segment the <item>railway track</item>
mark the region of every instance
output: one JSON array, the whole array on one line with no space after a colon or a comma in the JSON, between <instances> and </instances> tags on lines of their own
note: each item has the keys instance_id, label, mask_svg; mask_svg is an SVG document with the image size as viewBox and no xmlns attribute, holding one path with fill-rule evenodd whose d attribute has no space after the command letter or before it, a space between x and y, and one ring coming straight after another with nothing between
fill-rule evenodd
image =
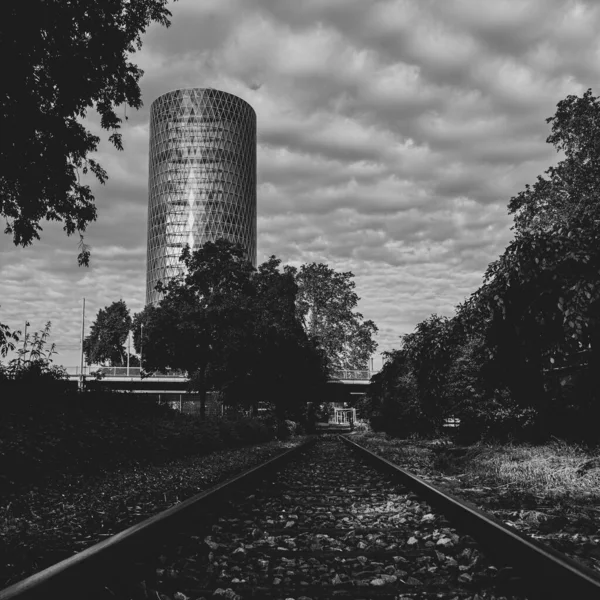
<instances>
[{"instance_id":1,"label":"railway track","mask_svg":"<svg viewBox=\"0 0 600 600\"><path fill-rule=\"evenodd\" d=\"M232 600L251 598L307 600L321 598L427 599L432 598L484 600L550 598L572 599L600 598L600 579L560 555L546 553L524 537L492 529L503 527L460 502L448 503L390 464L342 439L325 435L303 449L287 452L285 456L232 481L156 517L85 552L0 593L0 600L33 597L59 597L192 600L222 597ZM458 528L452 526L442 512L450 514ZM157 542L170 532L166 543Z\"/></svg>"}]
</instances>

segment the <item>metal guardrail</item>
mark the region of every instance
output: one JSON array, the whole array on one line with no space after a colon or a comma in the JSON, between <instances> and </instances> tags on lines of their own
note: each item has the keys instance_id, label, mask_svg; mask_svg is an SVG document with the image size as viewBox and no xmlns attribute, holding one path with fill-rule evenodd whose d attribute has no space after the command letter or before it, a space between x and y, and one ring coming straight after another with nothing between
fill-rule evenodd
<instances>
[{"instance_id":1,"label":"metal guardrail","mask_svg":"<svg viewBox=\"0 0 600 600\"><path fill-rule=\"evenodd\" d=\"M77 377L82 374L87 377L93 377L98 374L104 377L141 377L142 368L138 367L106 367L90 366L84 367L82 372L81 367L64 367L70 377ZM331 374L333 380L370 380L371 376L379 371L372 370L351 370L334 370ZM171 371L166 373L156 372L146 375L143 377L168 378L181 379L186 377L183 372L175 371Z\"/></svg>"},{"instance_id":2,"label":"metal guardrail","mask_svg":"<svg viewBox=\"0 0 600 600\"><path fill-rule=\"evenodd\" d=\"M378 468L387 470L393 474L407 486L454 522L457 528L463 530L477 540L496 561L513 566L529 583L532 598L538 598L558 600L574 599L581 600L597 600L600 596L600 576L593 570L519 532L511 529L495 517L479 509L470 503L451 495L342 435L341 439Z\"/></svg>"},{"instance_id":3,"label":"metal guardrail","mask_svg":"<svg viewBox=\"0 0 600 600\"><path fill-rule=\"evenodd\" d=\"M331 374L333 379L348 380L370 380L372 375L378 372L366 369L364 370L351 370L334 370Z\"/></svg>"},{"instance_id":4,"label":"metal guardrail","mask_svg":"<svg viewBox=\"0 0 600 600\"><path fill-rule=\"evenodd\" d=\"M99 375L106 377L141 377L142 368L138 367L101 367L94 366L90 367L84 367L82 372L81 367L64 367L69 376L77 377L82 374L87 377L93 377ZM144 375L144 377L167 378L185 378L184 373L177 371L171 371L166 373L156 372Z\"/></svg>"}]
</instances>

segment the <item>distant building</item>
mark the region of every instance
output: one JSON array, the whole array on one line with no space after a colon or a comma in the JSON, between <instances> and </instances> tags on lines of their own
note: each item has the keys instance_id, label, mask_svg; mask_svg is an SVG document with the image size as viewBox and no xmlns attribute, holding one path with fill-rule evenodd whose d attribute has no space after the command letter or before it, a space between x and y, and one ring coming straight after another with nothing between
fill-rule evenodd
<instances>
[{"instance_id":1,"label":"distant building","mask_svg":"<svg viewBox=\"0 0 600 600\"><path fill-rule=\"evenodd\" d=\"M154 289L159 279L164 283L181 271L179 258L186 243L193 249L207 242L222 238L241 243L250 262L256 267L256 114L248 103L232 94L212 89L189 88L172 91L158 97L151 105L150 117L149 187L146 304L156 303L161 297Z\"/></svg>"}]
</instances>

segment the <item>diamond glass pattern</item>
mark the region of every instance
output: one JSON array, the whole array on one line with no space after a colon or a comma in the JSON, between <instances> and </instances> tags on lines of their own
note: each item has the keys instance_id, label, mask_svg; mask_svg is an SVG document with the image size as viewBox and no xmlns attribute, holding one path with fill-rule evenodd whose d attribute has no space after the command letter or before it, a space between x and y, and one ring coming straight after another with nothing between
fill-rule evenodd
<instances>
[{"instance_id":1,"label":"diamond glass pattern","mask_svg":"<svg viewBox=\"0 0 600 600\"><path fill-rule=\"evenodd\" d=\"M250 262L256 267L256 114L250 105L235 95L212 89L190 88L172 91L158 97L151 105L150 116L149 187L146 304L157 303L161 298L154 288L160 279L164 284L182 270L179 260L183 247L188 244L194 249L206 242L222 238L241 243Z\"/></svg>"}]
</instances>

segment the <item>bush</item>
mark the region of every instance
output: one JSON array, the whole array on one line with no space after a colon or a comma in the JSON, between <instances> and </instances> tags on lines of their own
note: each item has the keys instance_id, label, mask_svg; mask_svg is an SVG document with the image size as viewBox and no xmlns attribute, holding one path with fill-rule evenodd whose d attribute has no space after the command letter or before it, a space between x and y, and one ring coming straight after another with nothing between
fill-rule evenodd
<instances>
[{"instance_id":1,"label":"bush","mask_svg":"<svg viewBox=\"0 0 600 600\"><path fill-rule=\"evenodd\" d=\"M298 436L300 435L304 435L307 433L305 424L301 422L296 422L296 426L295 433L294 435Z\"/></svg>"},{"instance_id":2,"label":"bush","mask_svg":"<svg viewBox=\"0 0 600 600\"><path fill-rule=\"evenodd\" d=\"M219 420L217 425L220 436L225 445L233 447L241 445L242 441L238 432L236 428L235 422L230 420L224 419Z\"/></svg>"},{"instance_id":3,"label":"bush","mask_svg":"<svg viewBox=\"0 0 600 600\"><path fill-rule=\"evenodd\" d=\"M247 444L261 443L270 441L270 437L269 430L264 423L257 419L249 418L243 418L235 421L235 429L242 443Z\"/></svg>"},{"instance_id":4,"label":"bush","mask_svg":"<svg viewBox=\"0 0 600 600\"><path fill-rule=\"evenodd\" d=\"M284 420L279 423L278 434L277 433L278 438L282 440L286 440L290 438L296 434L297 428L297 423L293 421L289 420Z\"/></svg>"},{"instance_id":5,"label":"bush","mask_svg":"<svg viewBox=\"0 0 600 600\"><path fill-rule=\"evenodd\" d=\"M458 429L456 441L461 444L470 444L482 440L494 440L499 442L508 441L518 441L534 440L540 435L538 414L533 408L521 407L511 401L506 392L499 392L495 398L474 404L460 416L460 424Z\"/></svg>"},{"instance_id":6,"label":"bush","mask_svg":"<svg viewBox=\"0 0 600 600\"><path fill-rule=\"evenodd\" d=\"M149 399L148 395L96 391L83 393L15 395L14 401L4 403L3 416L0 422L0 486L9 489L42 481L46 477L65 472L94 473L121 467L128 464L161 462L193 455L204 454L223 448L264 442L274 439L276 431L262 420L246 418L234 421L212 419L203 421L194 416L184 414Z\"/></svg>"},{"instance_id":7,"label":"bush","mask_svg":"<svg viewBox=\"0 0 600 600\"><path fill-rule=\"evenodd\" d=\"M358 433L367 433L371 431L371 428L368 422L364 421L357 421L355 425L354 426L354 430Z\"/></svg>"},{"instance_id":8,"label":"bush","mask_svg":"<svg viewBox=\"0 0 600 600\"><path fill-rule=\"evenodd\" d=\"M279 421L273 416L266 416L264 417L259 417L259 421L264 424L268 432L269 440L272 440L278 437L279 427Z\"/></svg>"},{"instance_id":9,"label":"bush","mask_svg":"<svg viewBox=\"0 0 600 600\"><path fill-rule=\"evenodd\" d=\"M234 444L229 444L221 435L222 431L216 422L212 421L208 421L204 422L199 422L196 426L195 437L195 447L197 453L206 453L228 447Z\"/></svg>"},{"instance_id":10,"label":"bush","mask_svg":"<svg viewBox=\"0 0 600 600\"><path fill-rule=\"evenodd\" d=\"M371 427L373 431L378 432L385 432L386 426L386 419L383 415L379 414L372 414L369 421Z\"/></svg>"}]
</instances>

